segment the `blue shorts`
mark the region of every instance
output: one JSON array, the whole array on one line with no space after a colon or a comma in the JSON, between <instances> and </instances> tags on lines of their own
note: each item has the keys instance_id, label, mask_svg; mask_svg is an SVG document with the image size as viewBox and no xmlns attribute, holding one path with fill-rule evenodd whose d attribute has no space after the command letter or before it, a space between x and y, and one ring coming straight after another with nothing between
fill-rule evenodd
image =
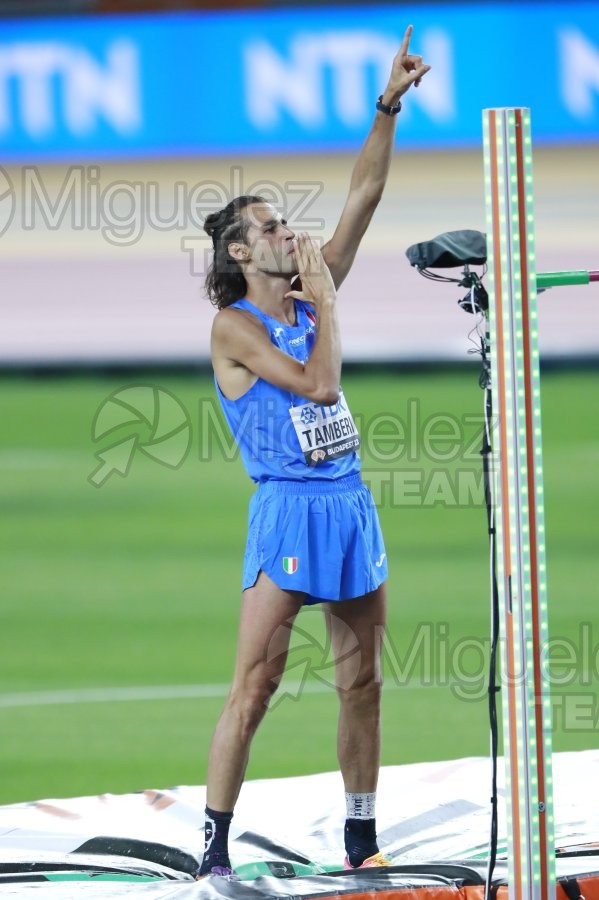
<instances>
[{"instance_id":1,"label":"blue shorts","mask_svg":"<svg viewBox=\"0 0 599 900\"><path fill-rule=\"evenodd\" d=\"M281 589L304 592L306 604L355 598L375 590L387 577L387 559L376 507L369 489L363 484L360 475L352 475L333 481L268 481L260 485L250 502L248 535L244 561L243 590L253 586L262 569Z\"/></svg>"}]
</instances>

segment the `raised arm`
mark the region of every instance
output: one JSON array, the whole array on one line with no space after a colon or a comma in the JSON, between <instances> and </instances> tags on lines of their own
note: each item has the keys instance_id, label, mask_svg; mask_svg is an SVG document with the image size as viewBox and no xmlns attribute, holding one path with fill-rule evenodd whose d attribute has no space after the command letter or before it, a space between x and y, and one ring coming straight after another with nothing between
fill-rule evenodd
<instances>
[{"instance_id":1,"label":"raised arm","mask_svg":"<svg viewBox=\"0 0 599 900\"><path fill-rule=\"evenodd\" d=\"M350 270L358 248L384 190L390 165L394 143L396 117L377 111L371 130L359 155L352 173L348 197L333 237L323 247L323 255L331 271L336 288L340 285ZM412 85L418 86L423 76L429 71L430 66L422 63L422 57L409 53L409 45L413 26L408 26L399 50L393 61L391 73L387 86L382 96L382 101L387 107L395 106Z\"/></svg>"}]
</instances>

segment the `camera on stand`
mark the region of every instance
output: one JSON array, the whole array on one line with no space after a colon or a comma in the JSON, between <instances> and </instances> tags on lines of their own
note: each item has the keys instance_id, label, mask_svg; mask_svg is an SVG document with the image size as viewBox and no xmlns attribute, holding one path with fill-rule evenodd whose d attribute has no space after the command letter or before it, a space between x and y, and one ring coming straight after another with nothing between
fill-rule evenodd
<instances>
[{"instance_id":1,"label":"camera on stand","mask_svg":"<svg viewBox=\"0 0 599 900\"><path fill-rule=\"evenodd\" d=\"M468 289L468 294L458 301L459 306L467 312L488 314L489 305L487 292L482 282L486 269L487 252L486 243L486 235L479 231L471 230L460 230L444 233L428 241L412 245L406 250L406 255L411 264L425 277L438 282L455 283ZM463 267L461 279L436 274L431 269L445 269ZM473 265L482 265L483 270L480 276L469 268Z\"/></svg>"}]
</instances>

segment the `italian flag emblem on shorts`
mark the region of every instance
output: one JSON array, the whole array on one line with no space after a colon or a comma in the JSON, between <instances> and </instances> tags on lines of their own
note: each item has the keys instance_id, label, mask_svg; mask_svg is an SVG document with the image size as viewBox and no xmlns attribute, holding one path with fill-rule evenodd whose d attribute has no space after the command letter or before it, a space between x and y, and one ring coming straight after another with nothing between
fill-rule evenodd
<instances>
[{"instance_id":1,"label":"italian flag emblem on shorts","mask_svg":"<svg viewBox=\"0 0 599 900\"><path fill-rule=\"evenodd\" d=\"M282 563L284 571L288 574L293 574L297 571L298 567L298 557L282 557Z\"/></svg>"}]
</instances>

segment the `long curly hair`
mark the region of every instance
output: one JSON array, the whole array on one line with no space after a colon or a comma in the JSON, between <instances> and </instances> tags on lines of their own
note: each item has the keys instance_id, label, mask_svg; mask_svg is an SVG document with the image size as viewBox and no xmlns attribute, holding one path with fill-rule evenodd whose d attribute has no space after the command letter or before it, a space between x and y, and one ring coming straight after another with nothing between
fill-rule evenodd
<instances>
[{"instance_id":1,"label":"long curly hair","mask_svg":"<svg viewBox=\"0 0 599 900\"><path fill-rule=\"evenodd\" d=\"M267 202L262 196L243 195L234 199L219 211L209 214L205 219L204 230L212 238L214 255L205 280L205 289L209 299L218 309L223 309L244 296L248 288L241 266L228 252L229 242L245 240L250 223L247 217L242 215L242 210L254 203L263 203Z\"/></svg>"}]
</instances>

